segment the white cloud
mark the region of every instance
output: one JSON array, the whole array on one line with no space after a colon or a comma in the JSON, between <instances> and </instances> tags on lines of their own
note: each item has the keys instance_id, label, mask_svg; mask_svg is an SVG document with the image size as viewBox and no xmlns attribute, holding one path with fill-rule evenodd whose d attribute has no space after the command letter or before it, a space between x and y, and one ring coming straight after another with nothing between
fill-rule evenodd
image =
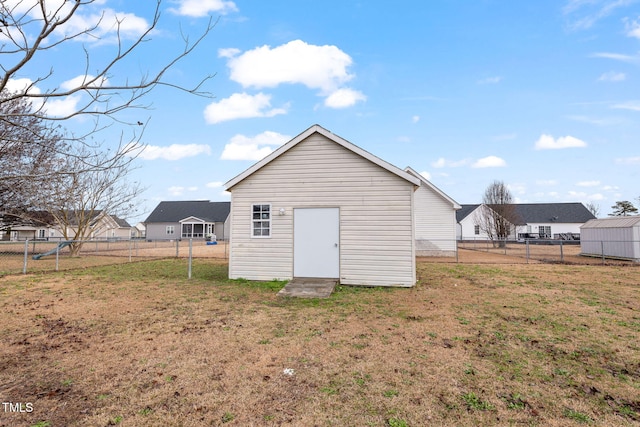
<instances>
[{"instance_id":1,"label":"white cloud","mask_svg":"<svg viewBox=\"0 0 640 427\"><path fill-rule=\"evenodd\" d=\"M602 52L598 52L600 53L595 53L590 55L589 57L610 59L630 63L635 63L639 61L640 57L630 55L614 53Z\"/></svg>"},{"instance_id":2,"label":"white cloud","mask_svg":"<svg viewBox=\"0 0 640 427\"><path fill-rule=\"evenodd\" d=\"M543 134L535 143L535 150L559 149L570 148L582 147L586 147L587 145L585 142L577 138L571 136L567 136L554 139L552 135Z\"/></svg>"},{"instance_id":3,"label":"white cloud","mask_svg":"<svg viewBox=\"0 0 640 427\"><path fill-rule=\"evenodd\" d=\"M43 98L33 98L29 100L34 109L38 109L42 108L50 117L65 117L77 111L77 107L81 99L81 95L72 95L70 96L57 98L57 97L47 99ZM32 86L34 82L28 78L22 78L18 79L9 79L5 88L11 92L23 93L26 92L33 95L39 95L43 92L36 86ZM81 77L76 78L62 83L61 88L67 90L72 87L72 84L78 81Z\"/></svg>"},{"instance_id":4,"label":"white cloud","mask_svg":"<svg viewBox=\"0 0 640 427\"><path fill-rule=\"evenodd\" d=\"M18 79L9 79L6 86L6 89L11 92L15 92L22 93L27 92L33 94L40 94L41 90L35 86L31 86L34 82L28 78L20 78Z\"/></svg>"},{"instance_id":5,"label":"white cloud","mask_svg":"<svg viewBox=\"0 0 640 427\"><path fill-rule=\"evenodd\" d=\"M527 193L527 190L526 185L520 183L516 183L514 184L508 184L507 187L514 193L523 195Z\"/></svg>"},{"instance_id":6,"label":"white cloud","mask_svg":"<svg viewBox=\"0 0 640 427\"><path fill-rule=\"evenodd\" d=\"M623 120L619 118L612 117L606 118L595 118L586 116L578 115L571 115L567 117L568 119L581 122L587 123L599 126L608 126L617 125L623 122Z\"/></svg>"},{"instance_id":7,"label":"white cloud","mask_svg":"<svg viewBox=\"0 0 640 427\"><path fill-rule=\"evenodd\" d=\"M491 138L495 141L504 141L516 139L517 135L516 133L509 133L511 134L506 134L496 135Z\"/></svg>"},{"instance_id":8,"label":"white cloud","mask_svg":"<svg viewBox=\"0 0 640 427\"><path fill-rule=\"evenodd\" d=\"M608 72L604 73L598 78L598 82L599 81L618 82L623 81L627 78L625 73L610 71Z\"/></svg>"},{"instance_id":9,"label":"white cloud","mask_svg":"<svg viewBox=\"0 0 640 427\"><path fill-rule=\"evenodd\" d=\"M222 48L218 50L218 56L222 58L232 58L237 55L240 54L241 50L236 48Z\"/></svg>"},{"instance_id":10,"label":"white cloud","mask_svg":"<svg viewBox=\"0 0 640 427\"><path fill-rule=\"evenodd\" d=\"M216 13L225 14L238 11L236 4L232 1L218 0L177 0L175 1L179 6L175 8L168 9L173 13L180 15L194 17L204 17L209 15L212 13Z\"/></svg>"},{"instance_id":11,"label":"white cloud","mask_svg":"<svg viewBox=\"0 0 640 427\"><path fill-rule=\"evenodd\" d=\"M567 193L567 198L571 200L580 200L599 201L604 199L603 195L599 193L595 193L591 194L585 192L569 191Z\"/></svg>"},{"instance_id":12,"label":"white cloud","mask_svg":"<svg viewBox=\"0 0 640 427\"><path fill-rule=\"evenodd\" d=\"M223 160L249 160L256 161L263 158L272 152L274 148L279 146L291 139L292 137L275 132L270 131L266 131L253 137L249 137L239 134L232 137L229 143L225 145L221 158Z\"/></svg>"},{"instance_id":13,"label":"white cloud","mask_svg":"<svg viewBox=\"0 0 640 427\"><path fill-rule=\"evenodd\" d=\"M629 157L625 158L618 158L614 161L619 164L640 164L640 157Z\"/></svg>"},{"instance_id":14,"label":"white cloud","mask_svg":"<svg viewBox=\"0 0 640 427\"><path fill-rule=\"evenodd\" d=\"M584 187L593 187L597 186L601 184L601 182L596 180L592 180L594 181L583 181L576 183L577 186Z\"/></svg>"},{"instance_id":15,"label":"white cloud","mask_svg":"<svg viewBox=\"0 0 640 427\"><path fill-rule=\"evenodd\" d=\"M557 185L557 181L555 180L537 180L536 183L537 185L544 186L553 186Z\"/></svg>"},{"instance_id":16,"label":"white cloud","mask_svg":"<svg viewBox=\"0 0 640 427\"><path fill-rule=\"evenodd\" d=\"M354 105L359 101L366 101L366 96L360 92L349 88L343 88L335 91L325 99L325 106L332 108L346 108Z\"/></svg>"},{"instance_id":17,"label":"white cloud","mask_svg":"<svg viewBox=\"0 0 640 427\"><path fill-rule=\"evenodd\" d=\"M415 115L413 116L412 117L412 123L418 123L420 120L420 116L416 115Z\"/></svg>"},{"instance_id":18,"label":"white cloud","mask_svg":"<svg viewBox=\"0 0 640 427\"><path fill-rule=\"evenodd\" d=\"M216 182L210 182L205 185L208 188L218 188L222 187L224 183L219 181L214 181Z\"/></svg>"},{"instance_id":19,"label":"white cloud","mask_svg":"<svg viewBox=\"0 0 640 427\"><path fill-rule=\"evenodd\" d=\"M431 163L432 167L436 168L453 167L459 167L467 165L470 163L470 160L466 159L461 160L457 161L453 161L447 160L443 158L440 158L436 161Z\"/></svg>"},{"instance_id":20,"label":"white cloud","mask_svg":"<svg viewBox=\"0 0 640 427\"><path fill-rule=\"evenodd\" d=\"M183 145L177 144L173 144L166 147L150 145L145 145L143 150L140 152L139 157L145 160L152 160L161 159L173 161L188 157L198 156L203 154L210 155L211 153L210 145L200 144L187 144Z\"/></svg>"},{"instance_id":21,"label":"white cloud","mask_svg":"<svg viewBox=\"0 0 640 427\"><path fill-rule=\"evenodd\" d=\"M86 43L99 44L116 43L120 40L127 39L135 39L139 37L148 29L150 25L147 20L132 13L118 12L109 8L96 8L95 12L90 14L74 14L68 22L61 26L56 30L56 34L61 37L79 34L90 29L89 34L83 34L79 37L75 37L74 40Z\"/></svg>"},{"instance_id":22,"label":"white cloud","mask_svg":"<svg viewBox=\"0 0 640 427\"><path fill-rule=\"evenodd\" d=\"M496 84L501 82L503 78L500 76L493 76L495 77L490 77L482 79L478 81L478 84Z\"/></svg>"},{"instance_id":23,"label":"white cloud","mask_svg":"<svg viewBox=\"0 0 640 427\"><path fill-rule=\"evenodd\" d=\"M479 159L472 164L472 168L485 168L502 167L506 167L506 162L502 158L495 156L489 156Z\"/></svg>"},{"instance_id":24,"label":"white cloud","mask_svg":"<svg viewBox=\"0 0 640 427\"><path fill-rule=\"evenodd\" d=\"M427 171L423 171L423 172L418 173L426 179L429 180L431 180L431 174L428 172Z\"/></svg>"},{"instance_id":25,"label":"white cloud","mask_svg":"<svg viewBox=\"0 0 640 427\"><path fill-rule=\"evenodd\" d=\"M204 112L206 123L213 124L241 118L266 117L272 117L281 114L286 114L288 106L286 105L281 108L271 108L271 95L260 93L254 95L250 95L246 93L236 93L227 98L212 103L207 106Z\"/></svg>"},{"instance_id":26,"label":"white cloud","mask_svg":"<svg viewBox=\"0 0 640 427\"><path fill-rule=\"evenodd\" d=\"M335 46L331 45L320 46L308 44L301 40L295 40L274 48L267 45L262 46L230 58L228 64L231 71L230 79L244 86L257 88L272 87L287 83L292 84L301 84L313 89L321 89L325 94L329 94L354 77L347 70L352 64L351 57Z\"/></svg>"},{"instance_id":27,"label":"white cloud","mask_svg":"<svg viewBox=\"0 0 640 427\"><path fill-rule=\"evenodd\" d=\"M636 100L632 101L628 101L623 103L613 105L611 108L618 109L625 109L635 111L640 111L640 101Z\"/></svg>"},{"instance_id":28,"label":"white cloud","mask_svg":"<svg viewBox=\"0 0 640 427\"><path fill-rule=\"evenodd\" d=\"M639 20L635 20L630 22L629 21L625 22L627 23L627 36L640 39L640 22Z\"/></svg>"},{"instance_id":29,"label":"white cloud","mask_svg":"<svg viewBox=\"0 0 640 427\"><path fill-rule=\"evenodd\" d=\"M81 100L81 95L70 95L70 96L58 98L52 98L48 99L44 105L43 109L48 116L55 117L66 117L72 115L78 111L78 105Z\"/></svg>"},{"instance_id":30,"label":"white cloud","mask_svg":"<svg viewBox=\"0 0 640 427\"><path fill-rule=\"evenodd\" d=\"M611 14L617 9L630 5L636 0L569 0L563 8L564 15L573 15L580 14L580 16L575 18L569 24L569 29L574 30L583 30L591 28L598 21L605 18Z\"/></svg>"},{"instance_id":31,"label":"white cloud","mask_svg":"<svg viewBox=\"0 0 640 427\"><path fill-rule=\"evenodd\" d=\"M184 187L178 186L172 186L167 189L170 195L174 196L178 196L182 195L185 189Z\"/></svg>"}]
</instances>

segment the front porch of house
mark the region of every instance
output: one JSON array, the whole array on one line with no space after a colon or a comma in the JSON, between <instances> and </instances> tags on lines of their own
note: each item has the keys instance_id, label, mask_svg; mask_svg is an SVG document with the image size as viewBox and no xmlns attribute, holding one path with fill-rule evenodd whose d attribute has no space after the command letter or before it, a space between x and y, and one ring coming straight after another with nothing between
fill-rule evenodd
<instances>
[{"instance_id":1,"label":"front porch of house","mask_svg":"<svg viewBox=\"0 0 640 427\"><path fill-rule=\"evenodd\" d=\"M180 237L182 239L209 239L210 237L215 235L215 223L206 221L196 217L189 217L179 221L181 230Z\"/></svg>"}]
</instances>

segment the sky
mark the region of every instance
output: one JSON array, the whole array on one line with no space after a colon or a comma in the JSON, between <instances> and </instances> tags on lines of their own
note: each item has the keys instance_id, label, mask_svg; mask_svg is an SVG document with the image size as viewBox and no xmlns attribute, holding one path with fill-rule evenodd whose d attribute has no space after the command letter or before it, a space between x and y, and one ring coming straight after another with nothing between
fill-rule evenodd
<instances>
[{"instance_id":1,"label":"sky","mask_svg":"<svg viewBox=\"0 0 640 427\"><path fill-rule=\"evenodd\" d=\"M122 122L144 122L144 148L130 177L145 186L138 211L129 222L141 221L161 200L230 200L223 184L315 123L400 168L411 166L460 204L480 203L485 189L495 180L506 183L518 203L583 202L597 205L603 218L617 200L628 200L640 206L640 0L407 0L395 2L342 0L310 1L176 0L162 2L160 22L136 54L118 66L109 79L134 81L158 68L183 50L185 37L195 41L212 17L216 25L196 49L166 72L164 79L177 86L191 87L210 75L200 89L212 93L210 97L195 96L170 87L159 87L144 99L145 108L121 112ZM56 71L39 86L66 85L111 56L117 47L110 19L121 20L123 43L137 36L151 22L154 1L99 0L79 13L69 25L81 29L103 17L99 36L68 41L17 76L32 83L42 71ZM95 137L113 143L135 130L117 122ZM51 104L49 111L64 110L81 102L80 95ZM86 119L69 119L64 127L77 132L88 125ZM84 48L90 53L91 67L85 68Z\"/></svg>"}]
</instances>

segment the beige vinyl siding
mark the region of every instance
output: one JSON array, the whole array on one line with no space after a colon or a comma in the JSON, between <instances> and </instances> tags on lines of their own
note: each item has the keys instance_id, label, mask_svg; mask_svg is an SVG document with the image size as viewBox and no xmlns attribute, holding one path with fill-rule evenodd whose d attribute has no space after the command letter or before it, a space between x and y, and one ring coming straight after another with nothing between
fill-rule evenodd
<instances>
[{"instance_id":1,"label":"beige vinyl siding","mask_svg":"<svg viewBox=\"0 0 640 427\"><path fill-rule=\"evenodd\" d=\"M412 286L415 282L415 269L411 207L414 185L335 143L322 135L315 133L237 184L231 189L232 199L230 263L230 277L258 280L289 279L293 274L293 209L309 207L338 207L340 211L340 279L342 284L365 285ZM272 207L271 238L251 238L251 205L269 203ZM278 214L281 208L285 208L285 215Z\"/></svg>"},{"instance_id":2,"label":"beige vinyl siding","mask_svg":"<svg viewBox=\"0 0 640 427\"><path fill-rule=\"evenodd\" d=\"M434 192L424 186L416 191L414 196L415 204L415 224L416 254L419 256L435 256L446 255L451 256L455 255L456 247L456 224L455 211L450 203Z\"/></svg>"}]
</instances>

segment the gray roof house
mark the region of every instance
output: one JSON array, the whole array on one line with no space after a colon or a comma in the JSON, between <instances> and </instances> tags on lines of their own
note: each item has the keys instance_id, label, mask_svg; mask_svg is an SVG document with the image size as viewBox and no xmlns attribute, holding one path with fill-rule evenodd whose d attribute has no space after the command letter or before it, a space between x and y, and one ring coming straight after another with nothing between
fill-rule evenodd
<instances>
[{"instance_id":1,"label":"gray roof house","mask_svg":"<svg viewBox=\"0 0 640 427\"><path fill-rule=\"evenodd\" d=\"M573 202L571 203L544 203L514 204L515 210L514 230L512 238L531 238L572 240L580 238L580 226L595 217L582 203ZM488 237L482 230L480 217L483 209L489 209L491 206L474 204L472 205L461 205L462 209L455 212L458 225L458 231L457 236L459 240L487 239Z\"/></svg>"},{"instance_id":2,"label":"gray roof house","mask_svg":"<svg viewBox=\"0 0 640 427\"><path fill-rule=\"evenodd\" d=\"M211 235L215 235L218 240L224 240L228 238L229 232L229 224L230 202L214 202L202 200L195 201L161 201L143 223L146 228L146 240L178 239L205 239Z\"/></svg>"}]
</instances>

